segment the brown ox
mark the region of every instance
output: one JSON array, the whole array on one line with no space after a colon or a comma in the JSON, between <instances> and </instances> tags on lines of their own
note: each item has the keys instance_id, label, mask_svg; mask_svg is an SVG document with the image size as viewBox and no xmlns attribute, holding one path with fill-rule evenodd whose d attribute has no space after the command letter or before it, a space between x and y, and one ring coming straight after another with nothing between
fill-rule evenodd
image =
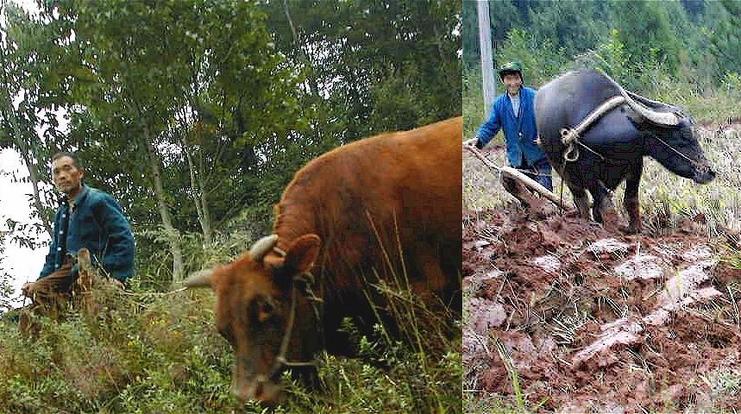
<instances>
[{"instance_id":1,"label":"brown ox","mask_svg":"<svg viewBox=\"0 0 741 414\"><path fill-rule=\"evenodd\" d=\"M441 300L456 313L460 312L461 216L461 152L462 118L458 117L409 131L385 134L361 140L333 150L310 162L295 175L275 209L274 234L257 241L248 253L229 264L191 276L185 283L191 287L211 287L217 296L216 315L218 331L233 345L236 356L232 389L241 400L251 398L275 404L279 393L278 379L282 369L310 364L316 352L325 347L329 353L348 354L348 343L338 330L341 320L348 316L367 329L375 320L368 298L376 304L384 299L367 288L369 282L396 274L406 274L413 292L429 303Z\"/></svg>"}]
</instances>

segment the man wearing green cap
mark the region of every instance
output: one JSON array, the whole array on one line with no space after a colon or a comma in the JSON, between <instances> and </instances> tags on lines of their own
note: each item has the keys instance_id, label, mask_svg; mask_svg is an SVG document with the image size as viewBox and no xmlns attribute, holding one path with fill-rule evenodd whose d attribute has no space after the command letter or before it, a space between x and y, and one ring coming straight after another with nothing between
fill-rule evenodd
<instances>
[{"instance_id":1,"label":"man wearing green cap","mask_svg":"<svg viewBox=\"0 0 741 414\"><path fill-rule=\"evenodd\" d=\"M518 62L510 62L501 67L498 71L501 80L506 87L506 92L496 98L493 104L489 118L478 130L475 144L477 148L481 149L493 138L500 129L504 131L508 163L514 168L522 170L527 175L548 189L552 191L551 167L542 149L536 145L537 133L534 109L534 99L536 92L533 88L523 87L522 65ZM510 193L517 193L514 189L515 183L511 178L503 178L503 185Z\"/></svg>"}]
</instances>

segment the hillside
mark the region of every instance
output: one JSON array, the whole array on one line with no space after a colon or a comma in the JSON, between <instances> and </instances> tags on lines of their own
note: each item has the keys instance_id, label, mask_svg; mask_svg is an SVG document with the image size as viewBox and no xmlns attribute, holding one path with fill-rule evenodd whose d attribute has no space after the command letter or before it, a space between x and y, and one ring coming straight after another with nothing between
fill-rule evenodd
<instances>
[{"instance_id":1,"label":"hillside","mask_svg":"<svg viewBox=\"0 0 741 414\"><path fill-rule=\"evenodd\" d=\"M214 326L212 293L208 291L163 293L137 291L124 293L108 290L95 290L96 298L107 307L92 317L72 310L60 321L35 317L36 335L22 335L14 313L3 314L0 326L0 413L220 413L227 412L264 413L266 408L254 403L240 404L231 396L230 387L233 354L227 342L218 335ZM457 413L461 411L460 396L461 368L459 348L460 336L445 341L433 335L423 336L423 341L416 345L386 340L379 329L377 338L357 337L358 358L340 358L324 354L319 356L319 386L311 389L284 376L283 381L287 388L287 399L273 412L280 413L417 412Z\"/></svg>"}]
</instances>

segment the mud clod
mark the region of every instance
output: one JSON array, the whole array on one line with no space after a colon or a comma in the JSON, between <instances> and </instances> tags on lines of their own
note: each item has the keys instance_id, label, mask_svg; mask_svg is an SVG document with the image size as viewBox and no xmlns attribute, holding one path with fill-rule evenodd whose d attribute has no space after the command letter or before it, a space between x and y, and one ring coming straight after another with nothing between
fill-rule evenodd
<instances>
[{"instance_id":1,"label":"mud clod","mask_svg":"<svg viewBox=\"0 0 741 414\"><path fill-rule=\"evenodd\" d=\"M739 408L739 394L722 389L722 375L741 379L741 333L734 318L740 305L740 294L730 295L726 285L741 284L741 271L720 260L721 253L695 222L657 237L638 235L628 236L574 216L547 215L539 218L517 209L477 212L475 225L464 227L464 262L468 317L464 339L464 361L467 365L466 382L473 388L506 396L513 395L511 379L494 343L500 340L517 372L522 390L532 407L547 399L539 410L547 412L653 412ZM475 245L481 234L489 235L490 245Z\"/></svg>"}]
</instances>

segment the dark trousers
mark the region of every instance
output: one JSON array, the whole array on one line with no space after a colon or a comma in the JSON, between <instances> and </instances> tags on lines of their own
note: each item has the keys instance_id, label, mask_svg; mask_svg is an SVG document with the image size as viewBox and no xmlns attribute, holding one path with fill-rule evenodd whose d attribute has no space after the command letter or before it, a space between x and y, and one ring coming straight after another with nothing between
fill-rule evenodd
<instances>
[{"instance_id":1,"label":"dark trousers","mask_svg":"<svg viewBox=\"0 0 741 414\"><path fill-rule=\"evenodd\" d=\"M513 168L520 170L527 176L537 182L550 191L553 191L551 171L551 166L546 158L537 161L534 165L530 165L523 156L520 166L513 166Z\"/></svg>"}]
</instances>

